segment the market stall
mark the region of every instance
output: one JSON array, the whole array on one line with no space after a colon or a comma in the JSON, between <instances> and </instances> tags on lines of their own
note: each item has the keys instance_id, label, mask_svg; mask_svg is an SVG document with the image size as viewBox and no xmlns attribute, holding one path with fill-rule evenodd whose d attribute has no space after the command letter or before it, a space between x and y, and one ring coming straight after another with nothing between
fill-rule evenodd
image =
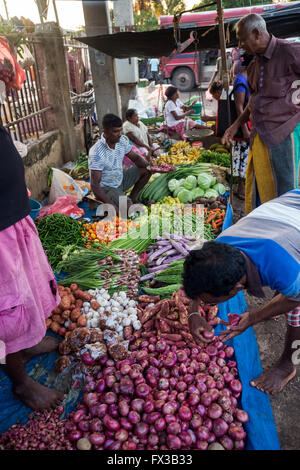
<instances>
[{"instance_id":1,"label":"market stall","mask_svg":"<svg viewBox=\"0 0 300 470\"><path fill-rule=\"evenodd\" d=\"M60 339L59 352L37 357L28 362L27 369L31 377L51 387L58 387L67 394L63 404L51 412L32 412L13 397L9 381L2 371L0 377L0 446L6 449L176 450L181 449L279 449L279 444L268 396L249 385L250 380L262 372L256 340L251 328L228 344L221 343L217 335L223 321L232 320L231 313L241 314L247 309L243 293L216 308L204 304L198 310L216 330L206 335L209 343L195 344L187 323L188 300L181 287L181 275L184 258L194 246L215 238L232 220L232 208L227 202L225 169L216 165L215 155L182 143L156 162L158 166L168 158L167 164L176 165L175 170L156 174L139 195L139 199L147 208L142 216L132 220L94 221L95 211L91 211L86 201L77 204L83 210L85 219L75 219L59 213L47 215L36 222L40 237L58 279L61 302L47 321L48 333ZM182 226L184 214L189 222ZM184 151L186 164L181 162Z\"/></svg>"}]
</instances>

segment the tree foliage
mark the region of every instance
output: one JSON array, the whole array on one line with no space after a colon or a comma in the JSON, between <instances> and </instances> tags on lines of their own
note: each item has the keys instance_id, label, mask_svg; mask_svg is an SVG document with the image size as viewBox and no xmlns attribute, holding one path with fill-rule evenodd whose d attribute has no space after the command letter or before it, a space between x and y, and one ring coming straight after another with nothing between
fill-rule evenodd
<instances>
[{"instance_id":1,"label":"tree foliage","mask_svg":"<svg viewBox=\"0 0 300 470\"><path fill-rule=\"evenodd\" d=\"M185 10L186 8L185 0L136 0L135 5L135 24L137 27L137 31L144 31L151 30L159 28L158 17L162 15L173 15Z\"/></svg>"}]
</instances>

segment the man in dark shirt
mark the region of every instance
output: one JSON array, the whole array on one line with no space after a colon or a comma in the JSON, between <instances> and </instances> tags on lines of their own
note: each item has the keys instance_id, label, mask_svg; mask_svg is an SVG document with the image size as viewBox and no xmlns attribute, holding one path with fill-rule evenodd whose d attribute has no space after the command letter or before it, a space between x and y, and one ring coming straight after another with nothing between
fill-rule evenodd
<instances>
[{"instance_id":1,"label":"man in dark shirt","mask_svg":"<svg viewBox=\"0 0 300 470\"><path fill-rule=\"evenodd\" d=\"M241 19L236 26L236 32L240 47L250 54L255 54L255 57L247 69L247 77L251 95L248 105L245 110L225 133L222 140L230 144L239 126L247 122L251 116L252 128L246 180L246 212L248 213L260 204L279 196L299 186L300 136L300 44L276 38L267 31L266 24L263 18L256 14L250 14Z\"/></svg>"},{"instance_id":2,"label":"man in dark shirt","mask_svg":"<svg viewBox=\"0 0 300 470\"><path fill-rule=\"evenodd\" d=\"M57 348L58 342L55 338L45 337L46 329L46 324L45 320L60 301L56 286L55 278L43 249L34 223L30 216L30 205L26 187L23 162L10 136L0 123L0 280L0 361L5 372L12 382L12 390L15 396L32 409L44 409L53 407L60 403L64 395L56 390L47 388L36 382L26 373L25 364L30 358L38 354L50 352Z\"/></svg>"}]
</instances>

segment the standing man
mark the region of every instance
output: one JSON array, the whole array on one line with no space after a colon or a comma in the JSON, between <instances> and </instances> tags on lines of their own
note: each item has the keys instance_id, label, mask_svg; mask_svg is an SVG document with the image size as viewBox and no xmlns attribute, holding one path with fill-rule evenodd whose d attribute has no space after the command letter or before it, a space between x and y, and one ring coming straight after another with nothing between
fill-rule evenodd
<instances>
[{"instance_id":1,"label":"standing man","mask_svg":"<svg viewBox=\"0 0 300 470\"><path fill-rule=\"evenodd\" d=\"M160 62L158 58L151 58L149 62L150 66L150 70L152 77L155 81L155 83L157 83L159 79L159 68Z\"/></svg>"},{"instance_id":2,"label":"standing man","mask_svg":"<svg viewBox=\"0 0 300 470\"><path fill-rule=\"evenodd\" d=\"M251 296L264 298L263 286L269 286L277 295L269 302L257 309L242 314L238 326L233 326L223 332L223 342L240 334L251 326L281 314L285 314L287 325L284 350L277 363L268 371L249 383L258 389L270 394L279 393L296 374L296 365L293 361L293 354L300 341L300 189L288 192L280 197L261 205L248 215L226 230L213 242L206 242L201 249L195 249L190 252L184 264L183 286L188 297L192 299L189 317L189 327L195 339L203 341L201 329L212 329L198 313L198 303L219 304L232 298L240 291L246 289Z\"/></svg>"},{"instance_id":3,"label":"standing man","mask_svg":"<svg viewBox=\"0 0 300 470\"><path fill-rule=\"evenodd\" d=\"M139 192L150 179L151 173L147 168L148 162L140 156L132 151L131 146L127 137L123 135L122 121L119 117L112 114L106 114L102 120L103 133L100 139L91 148L89 152L89 166L91 181L91 187L96 198L104 203L114 205L117 215L119 215L119 198L125 195L125 191L133 187L129 198L127 198L127 207L129 208L132 203L137 203L136 198ZM125 170L124 171L122 165L125 154L135 165Z\"/></svg>"},{"instance_id":4,"label":"standing man","mask_svg":"<svg viewBox=\"0 0 300 470\"><path fill-rule=\"evenodd\" d=\"M250 114L252 118L252 128L246 178L246 213L248 213L260 204L279 196L290 190L299 186L300 176L300 98L299 94L300 78L300 44L276 38L267 31L266 24L263 18L256 14L249 14L241 19L236 26L236 34L239 41L239 47L243 48L248 54L254 54L255 58L247 68L247 77L251 95L248 105L245 110L225 133L223 139L227 144L231 143L238 128L249 120Z\"/></svg>"}]
</instances>

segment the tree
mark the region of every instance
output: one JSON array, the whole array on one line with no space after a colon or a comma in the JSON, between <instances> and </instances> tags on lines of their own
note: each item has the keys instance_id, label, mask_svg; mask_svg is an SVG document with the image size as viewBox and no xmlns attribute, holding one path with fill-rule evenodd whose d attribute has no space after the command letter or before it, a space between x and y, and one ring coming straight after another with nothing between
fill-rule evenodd
<instances>
[{"instance_id":1,"label":"tree","mask_svg":"<svg viewBox=\"0 0 300 470\"><path fill-rule=\"evenodd\" d=\"M158 17L162 15L173 15L185 10L186 8L185 0L136 0L135 5L135 24L137 27L137 31L146 31L155 29L159 29Z\"/></svg>"},{"instance_id":2,"label":"tree","mask_svg":"<svg viewBox=\"0 0 300 470\"><path fill-rule=\"evenodd\" d=\"M224 0L222 1L223 7L224 9L231 8L235 8L246 7L264 3L264 0ZM193 8L197 7L202 6L211 2L211 0L204 0L199 3L199 4L194 6ZM212 5L214 6L207 7L202 10L203 11L212 10L216 10L216 5ZM266 0L266 3L272 3L272 1Z\"/></svg>"}]
</instances>

